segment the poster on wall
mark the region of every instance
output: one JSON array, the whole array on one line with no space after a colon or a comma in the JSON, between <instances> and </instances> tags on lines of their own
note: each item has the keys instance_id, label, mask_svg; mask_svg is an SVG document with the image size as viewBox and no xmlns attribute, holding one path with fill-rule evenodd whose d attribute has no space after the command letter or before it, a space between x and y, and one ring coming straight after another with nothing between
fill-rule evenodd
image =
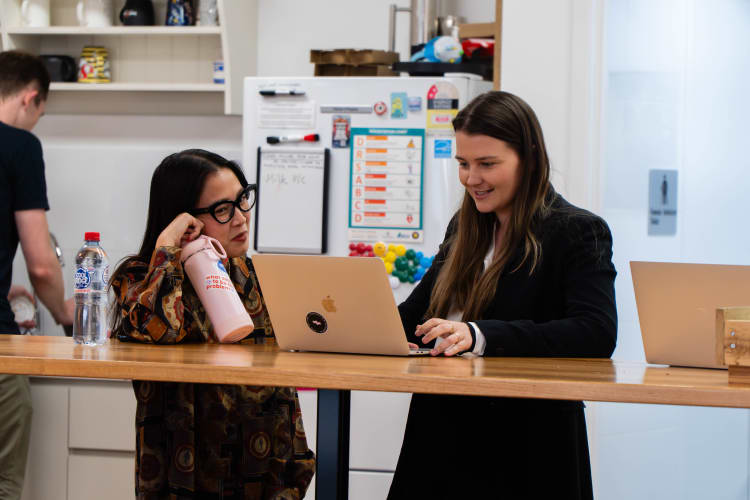
<instances>
[{"instance_id":1,"label":"poster on wall","mask_svg":"<svg viewBox=\"0 0 750 500\"><path fill-rule=\"evenodd\" d=\"M423 238L423 224L422 220L423 192L424 129L351 128L350 190L349 211L349 239L353 241L382 241L421 242Z\"/></svg>"},{"instance_id":2,"label":"poster on wall","mask_svg":"<svg viewBox=\"0 0 750 500\"><path fill-rule=\"evenodd\" d=\"M648 236L668 236L676 234L677 224L677 182L678 174L677 170L649 170L649 197L648 220Z\"/></svg>"}]
</instances>

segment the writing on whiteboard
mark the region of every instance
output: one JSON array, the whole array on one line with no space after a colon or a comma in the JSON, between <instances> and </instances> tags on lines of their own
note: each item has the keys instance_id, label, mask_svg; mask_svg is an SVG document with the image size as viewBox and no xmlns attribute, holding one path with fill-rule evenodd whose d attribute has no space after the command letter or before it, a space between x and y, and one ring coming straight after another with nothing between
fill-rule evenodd
<instances>
[{"instance_id":1,"label":"writing on whiteboard","mask_svg":"<svg viewBox=\"0 0 750 500\"><path fill-rule=\"evenodd\" d=\"M294 185L305 186L308 182L308 172L312 170L320 172L324 169L324 159L322 155L318 153L310 153L300 152L298 153L281 152L277 153L265 153L263 160L262 184L280 187Z\"/></svg>"},{"instance_id":2,"label":"writing on whiteboard","mask_svg":"<svg viewBox=\"0 0 750 500\"><path fill-rule=\"evenodd\" d=\"M273 185L287 185L291 184L302 185L306 184L306 179L305 175L298 174L288 175L285 173L269 173L271 172L263 174L263 183Z\"/></svg>"}]
</instances>

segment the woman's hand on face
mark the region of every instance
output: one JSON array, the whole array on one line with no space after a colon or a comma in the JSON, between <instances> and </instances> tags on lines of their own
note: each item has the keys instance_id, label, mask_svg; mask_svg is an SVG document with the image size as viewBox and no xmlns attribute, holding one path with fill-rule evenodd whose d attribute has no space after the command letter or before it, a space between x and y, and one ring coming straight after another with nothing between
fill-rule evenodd
<instances>
[{"instance_id":1,"label":"woman's hand on face","mask_svg":"<svg viewBox=\"0 0 750 500\"><path fill-rule=\"evenodd\" d=\"M184 244L195 239L200 235L204 225L200 220L185 212L177 216L162 232L159 236L156 243L156 247L169 246L176 246L180 247Z\"/></svg>"},{"instance_id":2,"label":"woman's hand on face","mask_svg":"<svg viewBox=\"0 0 750 500\"><path fill-rule=\"evenodd\" d=\"M450 321L439 318L432 318L422 324L418 325L415 333L417 337L422 337L422 343L426 344L439 337L444 340L431 351L431 355L436 356L442 354L446 356L452 356L465 351L471 347L472 341L471 333L467 324L462 322Z\"/></svg>"}]
</instances>

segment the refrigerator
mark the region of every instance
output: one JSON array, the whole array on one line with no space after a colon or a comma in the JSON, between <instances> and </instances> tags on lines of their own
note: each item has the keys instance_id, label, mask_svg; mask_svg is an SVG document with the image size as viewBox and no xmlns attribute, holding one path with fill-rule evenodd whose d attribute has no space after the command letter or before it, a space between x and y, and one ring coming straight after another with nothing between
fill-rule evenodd
<instances>
[{"instance_id":1,"label":"refrigerator","mask_svg":"<svg viewBox=\"0 0 750 500\"><path fill-rule=\"evenodd\" d=\"M251 218L251 251L268 239L289 237L289 253L316 253L344 257L379 242L403 246L427 258L434 255L443 239L448 222L457 209L464 192L459 180L451 119L474 97L491 89L491 84L474 75L458 73L437 77L247 77L244 82L243 139L243 167L249 182L259 182L258 222ZM385 498L400 450L410 394L351 392L350 498ZM314 442L316 417L314 395L300 391L303 416L309 440ZM325 168L325 179L306 176L303 190L293 184L297 167ZM391 277L396 304L404 300L416 285ZM286 201L271 195L285 177ZM286 251L276 243L266 247L278 251ZM295 230L304 236L295 243Z\"/></svg>"},{"instance_id":2,"label":"refrigerator","mask_svg":"<svg viewBox=\"0 0 750 500\"><path fill-rule=\"evenodd\" d=\"M366 78L334 77L250 77L245 79L243 125L243 166L249 182L257 182L258 162L276 152L305 152L326 150L327 174L325 194L310 193L311 200L304 191L290 192L289 209L276 207L273 227L280 228L294 241L293 231L311 230L307 225L320 223L320 199L324 194L325 216L322 224L325 237L320 250L307 251L308 245L291 245L290 253L320 253L343 257L352 253L349 245L361 243L371 246L378 241L403 246L427 257L434 255L443 237L448 222L457 208L463 193L458 177L451 120L460 108L477 95L491 89L491 84L474 75L457 73L444 77L372 77ZM405 298L415 285L398 281L393 290L398 303ZM257 207L262 216L273 201L268 188L265 204L262 178ZM256 222L251 221L251 250L256 246ZM262 232L257 235L260 243Z\"/></svg>"}]
</instances>

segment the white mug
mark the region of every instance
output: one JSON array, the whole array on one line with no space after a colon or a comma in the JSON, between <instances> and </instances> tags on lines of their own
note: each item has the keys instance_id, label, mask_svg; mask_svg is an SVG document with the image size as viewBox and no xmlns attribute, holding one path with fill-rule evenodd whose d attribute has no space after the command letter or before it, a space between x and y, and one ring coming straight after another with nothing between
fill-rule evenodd
<instances>
[{"instance_id":1,"label":"white mug","mask_svg":"<svg viewBox=\"0 0 750 500\"><path fill-rule=\"evenodd\" d=\"M198 7L198 25L203 26L218 26L218 11L217 0L199 0Z\"/></svg>"},{"instance_id":2,"label":"white mug","mask_svg":"<svg viewBox=\"0 0 750 500\"><path fill-rule=\"evenodd\" d=\"M79 25L86 27L103 27L112 26L114 13L113 8L113 0L78 0L76 8L76 13Z\"/></svg>"},{"instance_id":3,"label":"white mug","mask_svg":"<svg viewBox=\"0 0 750 500\"><path fill-rule=\"evenodd\" d=\"M21 4L21 13L22 25L30 27L46 27L50 26L50 0L23 0Z\"/></svg>"}]
</instances>

